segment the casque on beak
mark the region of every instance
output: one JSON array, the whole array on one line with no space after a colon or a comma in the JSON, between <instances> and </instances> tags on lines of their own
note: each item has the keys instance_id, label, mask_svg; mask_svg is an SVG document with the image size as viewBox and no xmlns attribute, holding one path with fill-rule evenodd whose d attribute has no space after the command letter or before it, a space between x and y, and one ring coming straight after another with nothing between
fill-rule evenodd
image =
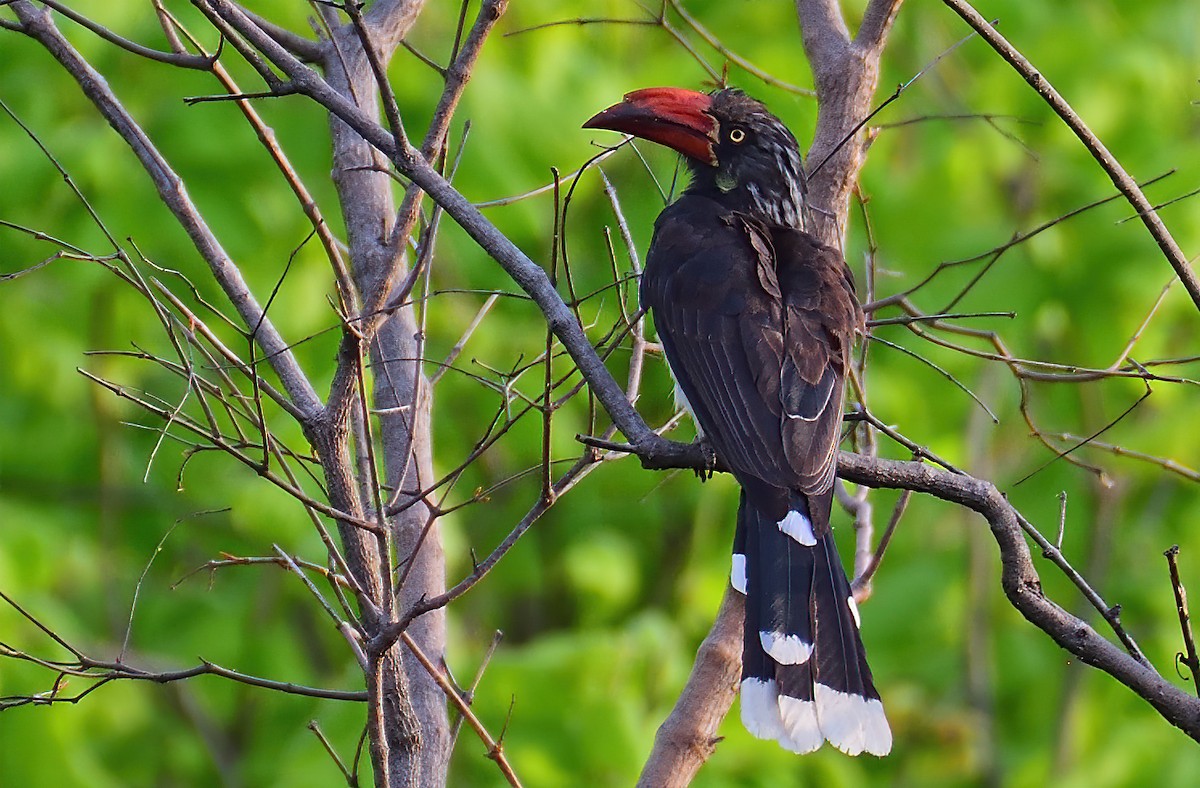
<instances>
[{"instance_id":1,"label":"casque on beak","mask_svg":"<svg viewBox=\"0 0 1200 788\"><path fill-rule=\"evenodd\" d=\"M718 140L718 125L716 119L708 113L712 100L708 94L678 88L661 87L643 89L626 94L623 101L600 112L583 124L584 128L606 129L625 133L663 145L691 158L711 166L717 165L714 147Z\"/></svg>"}]
</instances>

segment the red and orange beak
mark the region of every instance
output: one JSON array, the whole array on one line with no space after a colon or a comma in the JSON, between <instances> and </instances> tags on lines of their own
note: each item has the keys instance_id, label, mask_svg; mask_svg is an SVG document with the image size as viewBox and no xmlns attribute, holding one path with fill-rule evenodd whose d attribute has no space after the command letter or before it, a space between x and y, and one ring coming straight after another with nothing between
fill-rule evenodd
<instances>
[{"instance_id":1,"label":"red and orange beak","mask_svg":"<svg viewBox=\"0 0 1200 788\"><path fill-rule=\"evenodd\" d=\"M710 95L694 91L676 88L648 88L626 94L622 102L600 112L583 124L584 128L606 129L625 133L669 147L686 156L712 166L718 165L714 149L718 139L718 123L708 112L712 104Z\"/></svg>"}]
</instances>

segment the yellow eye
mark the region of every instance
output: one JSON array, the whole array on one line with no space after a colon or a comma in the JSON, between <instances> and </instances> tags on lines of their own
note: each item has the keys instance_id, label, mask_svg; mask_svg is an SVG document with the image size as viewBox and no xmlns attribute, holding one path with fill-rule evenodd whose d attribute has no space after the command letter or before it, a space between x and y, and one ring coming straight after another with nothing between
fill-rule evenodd
<instances>
[{"instance_id":1,"label":"yellow eye","mask_svg":"<svg viewBox=\"0 0 1200 788\"><path fill-rule=\"evenodd\" d=\"M744 130L740 128L733 128L729 134L729 138L733 143L738 144L742 143L746 138L746 134Z\"/></svg>"}]
</instances>

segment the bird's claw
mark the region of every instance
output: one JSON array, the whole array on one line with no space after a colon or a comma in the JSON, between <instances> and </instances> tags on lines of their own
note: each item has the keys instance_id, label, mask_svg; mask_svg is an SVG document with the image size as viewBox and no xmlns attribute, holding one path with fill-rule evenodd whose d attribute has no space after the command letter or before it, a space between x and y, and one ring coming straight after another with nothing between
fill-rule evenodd
<instances>
[{"instance_id":1,"label":"bird's claw","mask_svg":"<svg viewBox=\"0 0 1200 788\"><path fill-rule=\"evenodd\" d=\"M711 478L715 471L717 464L717 458L715 450L709 440L705 436L701 436L696 439L696 444L699 448L704 461L704 467L695 469L696 475L703 481Z\"/></svg>"}]
</instances>

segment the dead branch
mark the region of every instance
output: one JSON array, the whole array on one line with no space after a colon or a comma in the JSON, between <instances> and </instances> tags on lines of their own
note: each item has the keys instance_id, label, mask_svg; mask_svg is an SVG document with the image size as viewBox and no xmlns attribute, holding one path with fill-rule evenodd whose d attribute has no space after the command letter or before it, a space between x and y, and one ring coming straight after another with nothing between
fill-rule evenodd
<instances>
[{"instance_id":1,"label":"dead branch","mask_svg":"<svg viewBox=\"0 0 1200 788\"><path fill-rule=\"evenodd\" d=\"M236 265L225 251L188 195L182 181L146 134L119 101L106 82L60 33L47 10L40 10L27 0L18 0L10 5L24 26L22 32L39 42L77 82L85 95L134 152L159 192L160 197L192 240L214 277L241 316L246 326L256 326L255 338L290 396L297 417L303 420L313 419L321 408L320 400L293 356L249 289Z\"/></svg>"},{"instance_id":2,"label":"dead branch","mask_svg":"<svg viewBox=\"0 0 1200 788\"><path fill-rule=\"evenodd\" d=\"M106 684L118 680L146 681L161 684L177 682L203 675L213 675L240 683L283 693L323 699L363 702L367 693L360 691L346 691L312 687L255 676L230 669L202 659L199 665L184 669L169 671L151 671L129 664L124 657L118 660L97 659L89 656L56 633L52 628L27 611L6 594L0 591L0 598L27 620L72 654L73 659L64 661L46 659L0 642L0 657L19 660L40 666L57 675L51 690L33 695L19 695L0 697L0 710L29 705L74 704ZM70 677L91 682L84 690L75 695L67 695L63 692Z\"/></svg>"},{"instance_id":3,"label":"dead branch","mask_svg":"<svg viewBox=\"0 0 1200 788\"><path fill-rule=\"evenodd\" d=\"M1046 102L1075 134L1134 208L1183 284L1196 307L1200 310L1200 282L1186 257L1136 182L1070 106L1066 100L1025 57L965 0L943 0L946 4L995 49Z\"/></svg>"},{"instance_id":4,"label":"dead branch","mask_svg":"<svg viewBox=\"0 0 1200 788\"><path fill-rule=\"evenodd\" d=\"M53 1L47 3L115 45L172 65L213 70L274 158L320 238L340 288L342 341L328 405L323 405L267 317L271 301L261 308L190 200L182 183L100 77L57 31L48 13L27 0L3 1L21 21L0 24L36 39L60 62L135 153L207 263L287 392L275 391L258 373L255 346L245 363L158 281L145 282L119 246L113 257L89 255L62 243L54 258L77 256L107 266L149 299L179 360L136 352L186 382L186 392L168 401L88 376L162 420L160 444L173 426L205 440L188 451L223 450L302 502L329 553L330 569L301 560L278 548L273 558L212 560L203 569L268 562L294 573L347 638L366 675L367 691L354 693L303 687L237 673L206 662L190 670L154 674L86 657L25 613L75 659L55 663L0 644L0 656L30 661L58 675L51 692L9 700L25 704L75 702L112 679L172 681L206 673L269 689L331 699L370 701L368 730L377 785L444 783L449 744L445 698L469 721L510 784L518 784L501 746L483 727L443 666L444 635L439 617L444 607L476 586L545 512L603 461L636 453L645 468L712 468L698 447L669 442L634 411L647 351L641 313L626 307L629 285L640 271L637 254L614 189L603 179L633 274L623 278L609 237L612 287L621 299L620 318L598 343L590 339L581 307L594 293L577 297L565 249L566 209L558 211L550 274L521 251L456 190L447 172L447 129L485 41L506 6L505 0L485 0L464 42L462 23L443 76L446 84L421 147L411 144L387 77L387 64L423 6L420 0L379 0L368 8L320 4L321 41L310 41L260 18L230 0L194 0L219 32L262 77L270 95L303 94L330 112L335 148L335 176L347 229L350 261L266 127L214 56L185 54L173 19L155 2L174 53L148 51ZM1004 593L1024 616L1077 658L1110 674L1195 740L1200 741L1200 702L1170 684L1150 665L1111 607L1061 553L1062 537L1048 541L990 482L965 474L871 415L866 406L866 347L852 383L862 409L852 433L859 452L839 455L841 477L862 487L844 500L859 528L856 593L865 593L912 491L926 493L981 514L999 547ZM432 380L425 380L424 322L439 215L444 211L534 300L548 323L543 353L498 375L502 402L479 444L455 470L435 480L429 438L429 393L501 293L493 292ZM796 0L821 107L809 160L822 162L809 185L811 202L827 218L818 233L833 244L842 242L850 196L869 141L862 127L878 80L879 59L901 2L869 0L855 38L834 0ZM446 503L456 481L513 425L532 410L542 415L539 497L502 542L462 580L447 591L437 521L445 513L485 498L486 490L455 506ZM715 748L717 728L733 700L740 661L741 597L728 591L676 709L660 729L640 785L686 785ZM1022 413L1038 438L1058 437L1037 428L1028 407L1025 383L1124 377L1194 383L1153 374L1129 357L1166 293L1166 289L1111 367L1096 370L1016 358L997 333L958 327L948 311L1007 249L1044 229L1045 225L987 253L988 261L949 307L927 315L908 297L950 264L943 264L915 288L876 301L874 238L870 240L867 288L871 308L896 305L910 316L896 319L920 338L961 353L1006 364L1022 387ZM1018 69L1075 131L1136 209L1200 307L1195 276L1139 189L1051 87L965 3L945 0ZM550 436L554 412L588 388L613 422L556 481ZM1125 652L1043 594L1027 537L1068 577L1111 626ZM321 465L324 502L307 493L298 478L312 459L281 444L270 431L263 396L278 402L304 426ZM674 0L666 0L656 22L716 77L716 72L664 15L668 6L708 45L763 80L773 79L734 54ZM868 487L904 491L875 550ZM937 465L878 459L876 434L888 436ZM609 373L604 360L629 335L633 351L624 388ZM537 395L514 388L522 374L541 365L544 375ZM985 353L947 341L944 332L990 341L996 352ZM397 210L388 166L410 181ZM61 693L68 676L96 682L76 697ZM414 242L424 193L438 206ZM1179 602L1190 668L1198 670L1183 600ZM313 570L328 580L336 599L326 599L307 576ZM344 549L335 546L320 515L337 521ZM560 250L569 298L556 290ZM240 373L249 381L249 395L232 380ZM1169 554L1177 600L1183 590ZM346 590L356 595L361 613L353 614ZM554 367L566 355L572 363L566 373ZM629 443L613 443L618 429Z\"/></svg>"},{"instance_id":5,"label":"dead branch","mask_svg":"<svg viewBox=\"0 0 1200 788\"><path fill-rule=\"evenodd\" d=\"M1179 545L1174 545L1164 553L1168 563L1169 572L1185 647L1185 651L1177 655L1177 660L1188 668L1191 674L1193 686L1200 697L1200 664L1190 620L1186 591L1180 578L1178 563Z\"/></svg>"},{"instance_id":6,"label":"dead branch","mask_svg":"<svg viewBox=\"0 0 1200 788\"><path fill-rule=\"evenodd\" d=\"M975 511L987 521L1000 553L1002 587L1010 602L1023 616L1078 659L1112 676L1155 708L1163 718L1195 740L1200 742L1200 701L1170 683L1150 665L1125 652L1098 634L1088 623L1071 614L1045 595L1021 526L1024 518L1010 505L1003 494L989 482L916 462L901 462L843 453L839 454L838 475L845 480L866 486L922 492ZM706 696L714 706L719 703L718 718L727 712L735 694L727 685L728 677L739 675L742 608L740 604L725 604L699 655L680 700ZM659 733L665 753L657 745L650 762L668 759L678 769L697 769L712 751L696 746L696 736L677 738L677 732ZM677 444L676 463L666 467L706 468L697 446Z\"/></svg>"}]
</instances>

